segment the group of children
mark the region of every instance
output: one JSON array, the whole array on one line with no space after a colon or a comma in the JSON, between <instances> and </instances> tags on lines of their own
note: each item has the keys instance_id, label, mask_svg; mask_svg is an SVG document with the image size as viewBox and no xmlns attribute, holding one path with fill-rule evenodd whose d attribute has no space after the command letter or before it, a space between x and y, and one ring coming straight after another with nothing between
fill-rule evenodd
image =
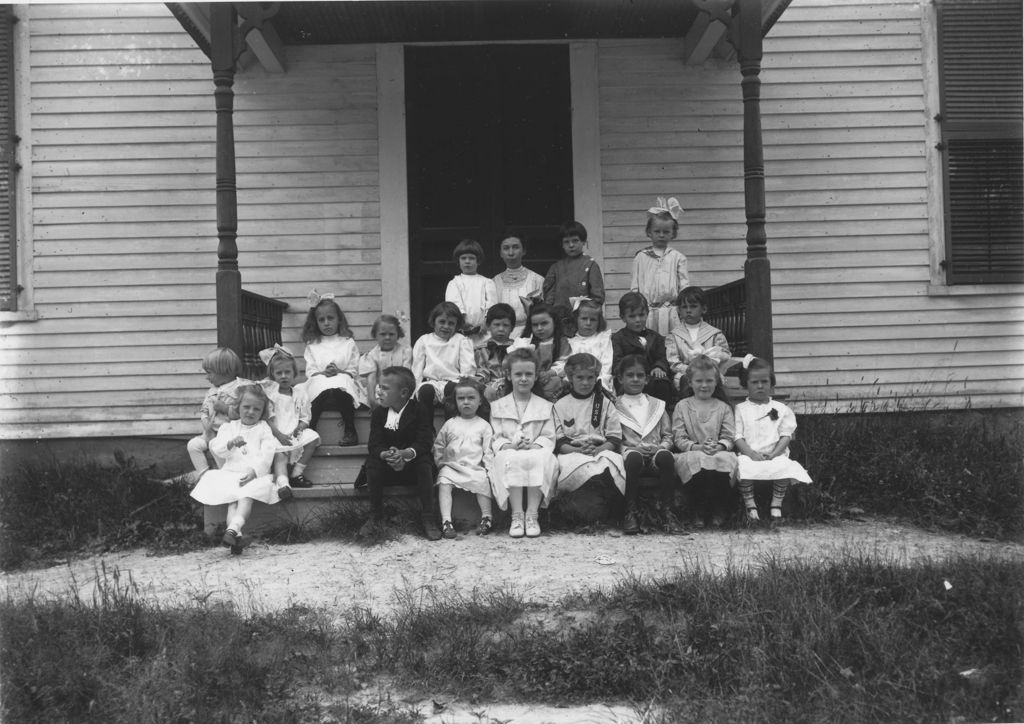
<instances>
[{"instance_id":1,"label":"group of children","mask_svg":"<svg viewBox=\"0 0 1024 724\"><path fill-rule=\"evenodd\" d=\"M341 412L344 445L358 444L353 415L361 404L372 408L365 481L369 488L371 515L362 532L366 535L382 523L384 485L410 483L418 488L427 538L455 538L451 517L453 488L475 493L481 510L480 534L492 529L492 500L511 512L510 536L540 536L538 510L556 496L569 495L596 478L617 488L626 500L625 534L640 532L637 500L643 476L659 480L664 529L673 533L683 527L671 511L677 476L691 496L687 510L720 525L734 486L738 486L751 522L759 519L752 489L756 480L774 480L771 515L776 522L789 481L811 482L804 468L789 458L788 443L797 425L792 411L770 397L774 376L766 361L747 357L740 377L750 396L733 411L721 390L722 370L732 361L725 335L702 319L708 311L702 289L688 285L685 256L667 247L678 231L678 202L661 199L648 213L646 232L652 244L635 255L632 289L618 303L624 329L610 333L603 315L604 289L599 265L585 253L586 229L576 221L562 226L564 256L543 278L523 266L524 240L512 235L500 244L506 270L491 280L477 273L484 253L475 241L462 241L452 254L461 269L427 319L431 330L408 347L398 318L382 314L371 328L376 345L361 357L334 295L311 292L304 334L306 383L295 384L298 371L293 355L281 345L261 353L268 379L254 384L240 378L242 364L231 350L217 349L203 361L211 386L200 413L204 431L187 446L200 478L191 495L204 504L229 504L225 543L237 555L247 542L241 531L254 500L271 503L290 497L292 488L312 485L303 472L320 438L314 430L324 409ZM444 406L446 422L434 436L433 407ZM206 452L212 453L219 469L207 471ZM436 486L441 526L432 512Z\"/></svg>"}]
</instances>

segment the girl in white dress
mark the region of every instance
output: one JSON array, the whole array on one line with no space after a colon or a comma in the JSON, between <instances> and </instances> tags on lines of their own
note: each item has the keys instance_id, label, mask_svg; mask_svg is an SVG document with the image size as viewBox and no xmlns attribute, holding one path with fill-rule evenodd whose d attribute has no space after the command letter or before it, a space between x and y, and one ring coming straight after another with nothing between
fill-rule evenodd
<instances>
[{"instance_id":1,"label":"girl in white dress","mask_svg":"<svg viewBox=\"0 0 1024 724\"><path fill-rule=\"evenodd\" d=\"M492 445L495 455L491 473L491 481L494 497L503 511L511 504L512 518L509 533L512 538L537 537L541 532L538 519L539 507L550 499L558 473L558 465L554 454L555 432L551 403L534 393L538 364L535 352L527 347L508 351L505 362L512 385L512 393L495 401L491 410L491 423L494 435ZM524 493L527 502L524 512Z\"/></svg>"},{"instance_id":2,"label":"girl in white dress","mask_svg":"<svg viewBox=\"0 0 1024 724\"><path fill-rule=\"evenodd\" d=\"M649 328L665 336L679 323L676 300L679 293L689 285L687 258L677 250L669 248L668 243L676 238L679 226L678 220L683 210L676 199L659 197L655 205L648 210L645 233L652 245L637 252L634 258L630 285L630 289L641 293L647 301L650 309L647 324Z\"/></svg>"},{"instance_id":3,"label":"girl in white dress","mask_svg":"<svg viewBox=\"0 0 1024 724\"><path fill-rule=\"evenodd\" d=\"M483 400L482 386L473 379L463 378L454 384L454 398L458 415L445 422L434 441L433 456L439 472L436 479L443 538L454 539L456 534L451 518L453 488L457 487L476 495L481 513L478 534L485 535L492 529L491 488L488 471L492 465L493 458L492 441L493 433L490 424L477 414Z\"/></svg>"},{"instance_id":4,"label":"girl in white dress","mask_svg":"<svg viewBox=\"0 0 1024 724\"><path fill-rule=\"evenodd\" d=\"M594 477L606 475L624 496L626 479L623 459L620 452L622 433L619 415L611 399L605 395L599 381L601 365L592 354L572 354L566 362L565 369L571 392L554 403L554 411L559 470L557 495L574 492Z\"/></svg>"},{"instance_id":5,"label":"girl in white dress","mask_svg":"<svg viewBox=\"0 0 1024 724\"><path fill-rule=\"evenodd\" d=\"M383 370L389 367L399 367L412 368L413 356L411 347L403 341L404 331L397 316L382 314L375 321L370 331L377 344L360 358L358 368L363 388L366 392L371 410L379 404L376 393L377 382Z\"/></svg>"},{"instance_id":6,"label":"girl in white dress","mask_svg":"<svg viewBox=\"0 0 1024 724\"><path fill-rule=\"evenodd\" d=\"M444 407L446 419L455 415L452 393L455 381L463 377L470 377L476 374L476 362L473 346L467 337L457 331L465 324L462 312L453 302L442 302L432 309L427 321L433 332L421 336L414 345L412 371L417 382L417 399L431 409L436 405Z\"/></svg>"},{"instance_id":7,"label":"girl in white dress","mask_svg":"<svg viewBox=\"0 0 1024 724\"><path fill-rule=\"evenodd\" d=\"M510 305L515 312L515 321L510 337L519 337L526 325L528 308L542 297L544 277L522 265L525 252L525 241L521 235L509 235L500 243L500 255L507 268L496 276L493 280L497 291L498 301Z\"/></svg>"},{"instance_id":8,"label":"girl in white dress","mask_svg":"<svg viewBox=\"0 0 1024 724\"><path fill-rule=\"evenodd\" d=\"M279 442L286 449L279 453L280 459L275 461L275 474L278 484L301 488L313 487L313 482L304 476L304 472L320 442L320 435L309 427L311 416L311 403L304 389L294 384L298 374L296 362L291 352L279 344L274 347L263 350L258 354L267 368L268 382L264 387L270 401L272 412L268 423Z\"/></svg>"},{"instance_id":9,"label":"girl in white dress","mask_svg":"<svg viewBox=\"0 0 1024 724\"><path fill-rule=\"evenodd\" d=\"M754 482L761 480L772 480L772 495L770 513L772 525L781 523L783 499L791 483L812 483L811 478L803 466L790 458L788 447L797 427L796 416L788 406L772 399L770 395L775 384L775 377L770 363L762 359L748 356L740 373L740 382L747 389L748 399L736 406L736 434L735 445L738 452L738 469L739 487L746 509L748 522L757 522L759 517L754 499Z\"/></svg>"},{"instance_id":10,"label":"girl in white dress","mask_svg":"<svg viewBox=\"0 0 1024 724\"><path fill-rule=\"evenodd\" d=\"M199 414L202 433L188 441L187 450L196 474L201 474L210 468L206 453L210 450L209 444L217 433L221 425L229 420L230 409L237 403L238 388L251 383L241 377L244 368L241 360L233 350L222 347L214 350L204 357L202 365L207 380L211 385L207 392L201 405ZM213 456L216 466L220 467L222 461Z\"/></svg>"},{"instance_id":11,"label":"girl in white dress","mask_svg":"<svg viewBox=\"0 0 1024 724\"><path fill-rule=\"evenodd\" d=\"M672 420L675 446L680 452L675 456L676 472L682 482L689 516L695 524L702 525L706 520L716 527L723 525L733 491L733 475L737 464L736 457L732 452L735 427L733 410L728 404L714 397L719 381L718 370L714 361L707 356L699 355L691 359L685 374L693 395L682 399L676 405Z\"/></svg>"},{"instance_id":12,"label":"girl in white dress","mask_svg":"<svg viewBox=\"0 0 1024 724\"><path fill-rule=\"evenodd\" d=\"M263 389L256 384L240 388L236 411L237 418L222 425L210 446L213 452L226 461L222 469L205 471L190 496L204 505L227 505L227 528L222 543L229 547L234 555L240 554L249 541L242 534L243 527L251 511L254 499L269 504L277 503L281 498L270 471L278 443L266 421L269 409L269 401Z\"/></svg>"},{"instance_id":13,"label":"girl in white dress","mask_svg":"<svg viewBox=\"0 0 1024 724\"><path fill-rule=\"evenodd\" d=\"M455 304L464 315L463 325L459 330L470 339L474 346L482 342L485 336L485 317L489 308L498 301L496 288L493 280L478 273L479 266L485 261L483 251L479 243L473 240L462 240L453 251L453 258L458 263L461 273L453 278L446 287L445 301Z\"/></svg>"},{"instance_id":14,"label":"girl in white dress","mask_svg":"<svg viewBox=\"0 0 1024 724\"><path fill-rule=\"evenodd\" d=\"M304 390L311 401L311 416L310 427L316 429L321 413L329 409L340 411L344 430L340 445L349 446L359 444L354 422L354 414L356 406L368 404L358 379L359 352L348 326L347 321L333 294L320 294L314 289L308 295L309 311L301 337L306 344L304 356L306 362Z\"/></svg>"},{"instance_id":15,"label":"girl in white dress","mask_svg":"<svg viewBox=\"0 0 1024 724\"><path fill-rule=\"evenodd\" d=\"M588 353L599 361L602 372L599 378L605 390L614 394L612 377L613 369L613 347L610 330L608 331L601 304L593 300L585 299L579 302L574 312L577 334L568 340L572 354Z\"/></svg>"}]
</instances>

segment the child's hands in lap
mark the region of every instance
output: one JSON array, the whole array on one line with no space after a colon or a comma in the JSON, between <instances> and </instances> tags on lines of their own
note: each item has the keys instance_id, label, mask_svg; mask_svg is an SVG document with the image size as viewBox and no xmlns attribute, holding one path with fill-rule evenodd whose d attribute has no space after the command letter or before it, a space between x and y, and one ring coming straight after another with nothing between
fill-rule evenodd
<instances>
[{"instance_id":1,"label":"child's hands in lap","mask_svg":"<svg viewBox=\"0 0 1024 724\"><path fill-rule=\"evenodd\" d=\"M756 461L765 461L770 459L770 458L761 453L753 450L749 456L751 460Z\"/></svg>"},{"instance_id":2,"label":"child's hands in lap","mask_svg":"<svg viewBox=\"0 0 1024 724\"><path fill-rule=\"evenodd\" d=\"M654 368L651 372L651 376L656 379L667 379L667 374L660 368Z\"/></svg>"},{"instance_id":3,"label":"child's hands in lap","mask_svg":"<svg viewBox=\"0 0 1024 724\"><path fill-rule=\"evenodd\" d=\"M326 376L331 377L335 376L341 372L341 371L336 364L332 362L326 368L323 374Z\"/></svg>"},{"instance_id":4,"label":"child's hands in lap","mask_svg":"<svg viewBox=\"0 0 1024 724\"><path fill-rule=\"evenodd\" d=\"M241 436L237 436L237 437L229 441L227 445L228 449L245 446L247 441Z\"/></svg>"},{"instance_id":5,"label":"child's hands in lap","mask_svg":"<svg viewBox=\"0 0 1024 724\"><path fill-rule=\"evenodd\" d=\"M252 469L249 469L245 474L240 477L239 482L240 486L245 484L257 478L256 472Z\"/></svg>"}]
</instances>

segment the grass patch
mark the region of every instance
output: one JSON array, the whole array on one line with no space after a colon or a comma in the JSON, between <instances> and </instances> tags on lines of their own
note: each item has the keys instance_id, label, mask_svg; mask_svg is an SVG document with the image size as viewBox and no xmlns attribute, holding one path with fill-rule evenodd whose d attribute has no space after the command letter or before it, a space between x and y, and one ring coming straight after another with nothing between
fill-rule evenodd
<instances>
[{"instance_id":1,"label":"grass patch","mask_svg":"<svg viewBox=\"0 0 1024 724\"><path fill-rule=\"evenodd\" d=\"M0 486L0 566L5 570L34 562L45 563L72 552L105 550L146 545L171 553L205 544L198 515L184 483L167 485L157 480L153 468L141 467L131 458L116 453L113 467L82 458L64 462L54 458L19 468L5 475Z\"/></svg>"},{"instance_id":2,"label":"grass patch","mask_svg":"<svg viewBox=\"0 0 1024 724\"><path fill-rule=\"evenodd\" d=\"M141 601L131 583L109 573L93 602L72 595L61 601L6 601L1 605L4 721L297 721L388 722L418 721L418 714L380 699L371 706L352 703L352 694L379 675L424 698L451 695L477 702L513 700L555 703L633 701L639 710L657 710L657 721L1015 721L1024 714L1021 690L1024 643L1024 571L1019 564L989 558L903 566L852 557L827 567L769 561L758 571L688 572L665 582L628 581L610 593L576 597L553 607L528 606L512 593L437 595L422 591L407 592L393 616L383 618L361 609L340 620L327 612L296 607L275 613L243 613L220 604L168 610Z\"/></svg>"},{"instance_id":3,"label":"grass patch","mask_svg":"<svg viewBox=\"0 0 1024 724\"><path fill-rule=\"evenodd\" d=\"M954 531L974 536L1013 540L1024 539L1024 437L1019 420L1011 426L1000 425L994 415L977 412L945 413L919 413L898 411L882 414L867 412L844 415L810 415L801 418L801 428L794 442L794 456L804 462L820 490L815 516L855 508L879 515L895 515L921 527Z\"/></svg>"}]
</instances>

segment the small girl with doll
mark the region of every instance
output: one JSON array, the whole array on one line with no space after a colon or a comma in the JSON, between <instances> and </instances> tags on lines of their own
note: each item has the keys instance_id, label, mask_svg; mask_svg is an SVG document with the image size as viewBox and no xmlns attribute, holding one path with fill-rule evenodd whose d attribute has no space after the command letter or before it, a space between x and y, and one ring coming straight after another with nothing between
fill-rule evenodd
<instances>
[{"instance_id":1,"label":"small girl with doll","mask_svg":"<svg viewBox=\"0 0 1024 724\"><path fill-rule=\"evenodd\" d=\"M560 397L564 390L564 364L571 351L568 342L563 335L559 319L554 308L543 302L537 302L530 309L527 324L520 339L529 341L525 344L532 345L537 354L538 362L536 394L552 402ZM513 347L520 345L516 342Z\"/></svg>"},{"instance_id":2,"label":"small girl with doll","mask_svg":"<svg viewBox=\"0 0 1024 724\"><path fill-rule=\"evenodd\" d=\"M187 444L187 450L196 473L201 474L210 467L206 454L210 449L209 445L222 425L230 419L231 410L237 401L238 388L251 382L240 377L243 371L242 361L234 351L228 348L221 347L214 350L204 357L202 364L207 380L211 385L206 394L200 408L201 435L191 438ZM219 466L222 461L214 454L215 463Z\"/></svg>"},{"instance_id":3,"label":"small girl with doll","mask_svg":"<svg viewBox=\"0 0 1024 724\"><path fill-rule=\"evenodd\" d=\"M509 337L519 337L526 325L528 307L541 298L544 280L542 276L523 266L523 258L525 254L525 238L521 235L510 235L501 241L500 255L506 266L505 270L493 278L499 302L507 304L514 310L515 322Z\"/></svg>"},{"instance_id":4,"label":"small girl with doll","mask_svg":"<svg viewBox=\"0 0 1024 724\"><path fill-rule=\"evenodd\" d=\"M267 422L269 402L264 390L259 385L251 384L239 388L235 411L237 418L223 424L210 444L211 450L226 461L222 469L208 471L203 474L190 496L204 505L227 505L227 529L221 542L238 556L250 541L241 532L252 510L253 500L273 504L290 497L291 488L276 485L271 474L271 467L278 444Z\"/></svg>"},{"instance_id":5,"label":"small girl with doll","mask_svg":"<svg viewBox=\"0 0 1024 724\"><path fill-rule=\"evenodd\" d=\"M353 446L359 443L354 421L356 406L368 404L365 395L358 381L358 349L349 329L345 316L332 293L320 294L314 288L307 297L309 310L302 334L306 346L304 354L306 382L302 384L311 403L310 427L316 428L322 412L331 408L341 413L344 432L340 444L344 446Z\"/></svg>"},{"instance_id":6,"label":"small girl with doll","mask_svg":"<svg viewBox=\"0 0 1024 724\"><path fill-rule=\"evenodd\" d=\"M718 368L713 360L704 355L698 355L691 359L685 373L694 396L684 398L676 404L672 421L676 448L680 451L675 457L677 474L682 482L687 499L688 514L698 526L709 520L716 528L723 524L732 492L732 476L736 468L736 457L732 453L735 424L732 408L720 399L712 397L719 382Z\"/></svg>"},{"instance_id":7,"label":"small girl with doll","mask_svg":"<svg viewBox=\"0 0 1024 724\"><path fill-rule=\"evenodd\" d=\"M464 324L464 318L461 311L454 303L445 301L435 306L429 314L428 323L433 331L421 336L414 345L412 370L418 383L417 399L431 409L435 404L445 407L446 417L455 415L450 403L454 382L460 378L473 376L477 370L473 347L469 339L458 331Z\"/></svg>"},{"instance_id":8,"label":"small girl with doll","mask_svg":"<svg viewBox=\"0 0 1024 724\"><path fill-rule=\"evenodd\" d=\"M412 367L413 356L411 347L403 341L404 331L397 316L382 314L373 323L371 333L377 344L360 358L358 365L358 372L363 382L363 388L366 392L370 407L374 408L379 404L376 394L377 382L382 371L389 367Z\"/></svg>"},{"instance_id":9,"label":"small girl with doll","mask_svg":"<svg viewBox=\"0 0 1024 724\"><path fill-rule=\"evenodd\" d=\"M781 523L783 499L791 483L812 483L811 478L802 465L789 457L789 444L797 428L796 416L788 406L770 398L776 381L771 364L766 360L749 355L744 358L740 374L740 383L747 389L748 399L736 406L735 446L738 452L738 484L745 505L748 522L755 523L760 520L754 498L755 481L772 481L772 494L770 510L771 524Z\"/></svg>"},{"instance_id":10,"label":"small girl with doll","mask_svg":"<svg viewBox=\"0 0 1024 724\"><path fill-rule=\"evenodd\" d=\"M652 245L637 252L634 258L630 289L643 295L650 307L647 326L662 335L667 335L680 321L676 310L678 295L689 283L686 257L678 251L668 248L669 241L675 239L679 228L678 220L683 211L677 199L658 197L655 205L648 210L645 232Z\"/></svg>"},{"instance_id":11,"label":"small girl with doll","mask_svg":"<svg viewBox=\"0 0 1024 724\"><path fill-rule=\"evenodd\" d=\"M493 435L491 425L477 414L484 399L479 382L465 377L456 382L453 391L458 415L445 422L434 440L433 457L438 470L437 480L442 536L447 539L457 538L451 518L453 487L475 494L480 508L481 518L477 531L479 535L485 535L492 530L491 503L491 486L488 473L493 461L492 439Z\"/></svg>"},{"instance_id":12,"label":"small girl with doll","mask_svg":"<svg viewBox=\"0 0 1024 724\"><path fill-rule=\"evenodd\" d=\"M554 403L554 412L559 469L559 476L556 495L574 492L594 477L608 477L624 496L626 479L623 458L619 453L622 437L621 424L617 409L602 389L599 380L601 369L600 362L592 354L572 354L566 362L565 369L571 392Z\"/></svg>"},{"instance_id":13,"label":"small girl with doll","mask_svg":"<svg viewBox=\"0 0 1024 724\"><path fill-rule=\"evenodd\" d=\"M649 373L649 366L645 355L634 354L625 356L620 362L617 371L617 379L622 392L616 400L615 405L619 415L622 432L622 453L626 479L625 488L626 510L622 532L628 536L640 532L637 502L640 490L640 479L644 474L658 477L664 529L667 533L680 533L682 529L672 510L676 479L674 460L671 450L673 443L672 429L664 400L645 394Z\"/></svg>"},{"instance_id":14,"label":"small girl with doll","mask_svg":"<svg viewBox=\"0 0 1024 724\"><path fill-rule=\"evenodd\" d=\"M685 394L685 374L687 366L695 356L704 355L712 360L721 374L730 361L730 351L727 339L722 331L702 320L708 311L706 297L701 287L691 286L680 291L677 300L677 310L681 320L666 337L666 353L677 387Z\"/></svg>"},{"instance_id":15,"label":"small girl with doll","mask_svg":"<svg viewBox=\"0 0 1024 724\"><path fill-rule=\"evenodd\" d=\"M453 251L453 259L458 263L461 273L453 278L446 287L445 301L455 304L464 315L463 325L458 329L475 345L483 340L485 333L484 323L486 314L490 307L498 301L496 288L493 280L478 273L479 266L484 262L483 249L477 241L467 239L460 242Z\"/></svg>"},{"instance_id":16,"label":"small girl with doll","mask_svg":"<svg viewBox=\"0 0 1024 724\"><path fill-rule=\"evenodd\" d=\"M536 537L541 534L538 517L539 507L551 497L558 474L558 465L554 454L555 434L551 403L533 392L537 380L538 362L535 352L527 347L510 350L504 362L512 385L512 393L495 401L491 411L491 423L494 435L492 445L495 454L490 476L494 497L503 511L511 504L512 517L509 533L511 538ZM524 492L526 500L524 513Z\"/></svg>"},{"instance_id":17,"label":"small girl with doll","mask_svg":"<svg viewBox=\"0 0 1024 724\"><path fill-rule=\"evenodd\" d=\"M613 349L610 330L608 331L601 304L591 299L584 299L577 302L574 312L576 335L568 340L572 354L591 354L598 360L603 371L600 380L605 390L614 393L612 377Z\"/></svg>"},{"instance_id":18,"label":"small girl with doll","mask_svg":"<svg viewBox=\"0 0 1024 724\"><path fill-rule=\"evenodd\" d=\"M482 383L485 399L489 402L504 396L512 390L504 369L504 360L512 343L510 336L516 321L515 311L510 305L499 302L491 307L487 312L486 321L488 336L484 343L475 348L477 371L477 379Z\"/></svg>"},{"instance_id":19,"label":"small girl with doll","mask_svg":"<svg viewBox=\"0 0 1024 724\"><path fill-rule=\"evenodd\" d=\"M283 480L279 476L276 482L299 488L310 488L314 483L303 474L321 440L319 434L309 427L311 416L311 404L305 391L301 386L294 386L298 371L296 362L291 352L277 343L274 347L260 351L259 356L267 368L267 377L270 382L265 388L268 398L272 404L272 415L268 422L276 438L285 449L280 453L284 458Z\"/></svg>"}]
</instances>

